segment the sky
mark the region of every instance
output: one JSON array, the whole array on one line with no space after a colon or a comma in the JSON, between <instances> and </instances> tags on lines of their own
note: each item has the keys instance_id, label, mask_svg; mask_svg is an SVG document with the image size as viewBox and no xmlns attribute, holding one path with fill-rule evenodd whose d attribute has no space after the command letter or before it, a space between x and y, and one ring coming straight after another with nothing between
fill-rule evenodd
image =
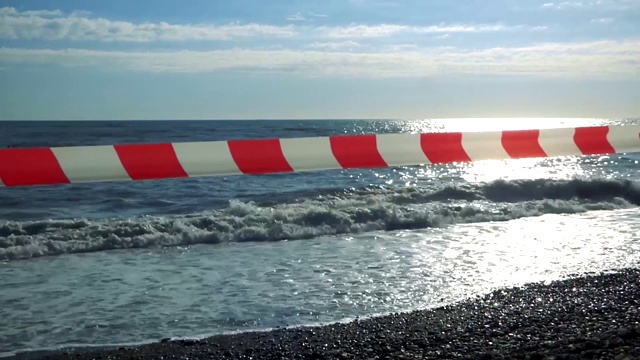
<instances>
[{"instance_id":1,"label":"sky","mask_svg":"<svg viewBox=\"0 0 640 360\"><path fill-rule=\"evenodd\" d=\"M640 117L640 0L589 0L573 1L529 0L251 0L121 0L99 1L71 0L1 0L0 5L0 120L210 119L414 119L464 117Z\"/></svg>"}]
</instances>

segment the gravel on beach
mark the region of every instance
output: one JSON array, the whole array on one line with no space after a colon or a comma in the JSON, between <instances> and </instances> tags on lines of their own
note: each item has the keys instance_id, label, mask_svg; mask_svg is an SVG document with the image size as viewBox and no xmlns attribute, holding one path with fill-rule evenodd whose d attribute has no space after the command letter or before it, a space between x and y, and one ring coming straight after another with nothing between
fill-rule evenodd
<instances>
[{"instance_id":1,"label":"gravel on beach","mask_svg":"<svg viewBox=\"0 0 640 360\"><path fill-rule=\"evenodd\" d=\"M341 324L215 336L199 340L165 340L153 344L109 350L49 354L46 359L329 359L609 359L640 359L640 269L625 269L611 273L592 274L550 283L537 283L517 288L498 290L486 295L441 308L388 315Z\"/></svg>"}]
</instances>

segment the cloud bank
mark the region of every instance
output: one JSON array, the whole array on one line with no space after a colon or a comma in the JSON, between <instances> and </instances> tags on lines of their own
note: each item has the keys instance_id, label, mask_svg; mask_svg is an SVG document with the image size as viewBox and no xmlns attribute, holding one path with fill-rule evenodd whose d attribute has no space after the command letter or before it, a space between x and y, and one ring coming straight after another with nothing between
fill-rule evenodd
<instances>
[{"instance_id":1,"label":"cloud bank","mask_svg":"<svg viewBox=\"0 0 640 360\"><path fill-rule=\"evenodd\" d=\"M229 40L246 37L289 37L297 34L292 26L279 26L259 24L197 25L169 24L165 22L151 23L152 22L137 23L99 18L90 18L86 12L66 15L59 11L32 11L18 12L14 7L0 8L0 38L6 39L92 41L115 42L185 41L192 40Z\"/></svg>"},{"instance_id":2,"label":"cloud bank","mask_svg":"<svg viewBox=\"0 0 640 360\"><path fill-rule=\"evenodd\" d=\"M545 26L490 24L443 24L420 26L393 24L358 24L309 26L303 21L309 16L320 17L325 15L296 13L288 18L297 24L274 25L254 23L206 24L171 24L164 22L147 22L139 23L95 17L85 11L66 13L59 10L39 10L19 11L12 7L2 7L0 11L0 39L9 39L22 44L35 39L55 42L43 48L8 46L0 48L0 66L53 65L148 72L197 73L225 71L294 73L309 76L419 77L453 74L537 75L542 76L587 76L638 74L640 67L640 39L629 39L571 42L549 42L527 45L500 46L498 34L510 32L530 33L550 30ZM444 46L450 37L484 33L495 41L476 46ZM144 47L133 50L109 49L114 42L143 43L158 42L159 46L151 50ZM221 41L238 47L223 49L212 47L192 49L187 45L191 41ZM582 8L587 2L543 3L542 8ZM624 0L597 0L589 5L620 6L628 3ZM428 34L436 42L431 47L410 41L416 38L425 39ZM614 19L605 17L592 20L593 26L601 27ZM181 49L161 50L165 41L182 45ZM82 42L90 42L95 49L82 49ZM240 39L256 39L256 42L229 42Z\"/></svg>"},{"instance_id":3,"label":"cloud bank","mask_svg":"<svg viewBox=\"0 0 640 360\"><path fill-rule=\"evenodd\" d=\"M224 41L245 38L261 37L280 38L300 37L311 38L372 38L387 37L405 33L422 34L439 33L472 33L520 30L540 30L541 27L529 28L522 26L506 26L502 24L464 25L443 24L427 26L413 26L393 24L362 25L358 24L331 27L327 26L285 25L251 24L227 24L223 25L207 24L171 24L164 22L150 22L138 23L100 18L92 18L87 12L77 12L65 14L58 10L27 11L21 12L11 7L0 8L0 38L4 39L89 41L110 42L195 41ZM300 14L294 14L287 19L291 21L302 21L306 18Z\"/></svg>"},{"instance_id":4,"label":"cloud bank","mask_svg":"<svg viewBox=\"0 0 640 360\"><path fill-rule=\"evenodd\" d=\"M552 43L526 47L503 48L499 47L477 50L460 50L449 48L437 48L387 53L359 53L335 51L331 52L311 50L256 50L240 49L205 51L139 52L72 49L59 50L45 49L0 48L0 58L4 63L23 64L53 64L78 67L89 66L103 68L122 68L135 71L154 72L194 73L222 71L264 71L300 74L310 76L324 75L335 76L399 77L406 76L431 76L449 74L543 75L552 76L621 75L637 72L640 67L640 41L599 41L580 43Z\"/></svg>"}]
</instances>

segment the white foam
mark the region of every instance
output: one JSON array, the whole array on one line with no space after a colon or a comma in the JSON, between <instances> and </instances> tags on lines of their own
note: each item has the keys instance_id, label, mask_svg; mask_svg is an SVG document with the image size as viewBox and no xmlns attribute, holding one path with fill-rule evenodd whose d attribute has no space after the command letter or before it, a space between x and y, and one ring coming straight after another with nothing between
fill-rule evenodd
<instances>
[{"instance_id":1,"label":"white foam","mask_svg":"<svg viewBox=\"0 0 640 360\"><path fill-rule=\"evenodd\" d=\"M55 220L22 222L12 221L0 221L0 260L24 259L41 256L120 249L187 245L201 243L290 240L307 239L326 235L351 234L374 231L439 227L451 224L502 221L551 213L578 213L593 210L610 210L632 207L640 201L640 191L634 183L609 180L561 181L544 180L498 181L492 183L442 188L438 191L409 188L391 189L306 200L299 203L283 203L268 207L232 200L227 208L217 211L187 215L144 217L121 220Z\"/></svg>"}]
</instances>

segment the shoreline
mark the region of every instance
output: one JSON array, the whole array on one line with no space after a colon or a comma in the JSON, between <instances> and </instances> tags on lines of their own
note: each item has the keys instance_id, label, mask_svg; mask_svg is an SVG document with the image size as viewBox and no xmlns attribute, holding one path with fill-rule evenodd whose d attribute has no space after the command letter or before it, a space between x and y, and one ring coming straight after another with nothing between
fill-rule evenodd
<instances>
[{"instance_id":1,"label":"shoreline","mask_svg":"<svg viewBox=\"0 0 640 360\"><path fill-rule=\"evenodd\" d=\"M265 331L212 336L198 340L165 340L144 345L114 348L80 348L46 352L20 353L6 359L155 359L159 358L220 359L481 359L527 358L532 359L640 359L640 268L629 268L595 274L586 274L547 283L532 283L521 287L501 289L447 306L368 318L347 323L334 323L320 326L287 328Z\"/></svg>"}]
</instances>

